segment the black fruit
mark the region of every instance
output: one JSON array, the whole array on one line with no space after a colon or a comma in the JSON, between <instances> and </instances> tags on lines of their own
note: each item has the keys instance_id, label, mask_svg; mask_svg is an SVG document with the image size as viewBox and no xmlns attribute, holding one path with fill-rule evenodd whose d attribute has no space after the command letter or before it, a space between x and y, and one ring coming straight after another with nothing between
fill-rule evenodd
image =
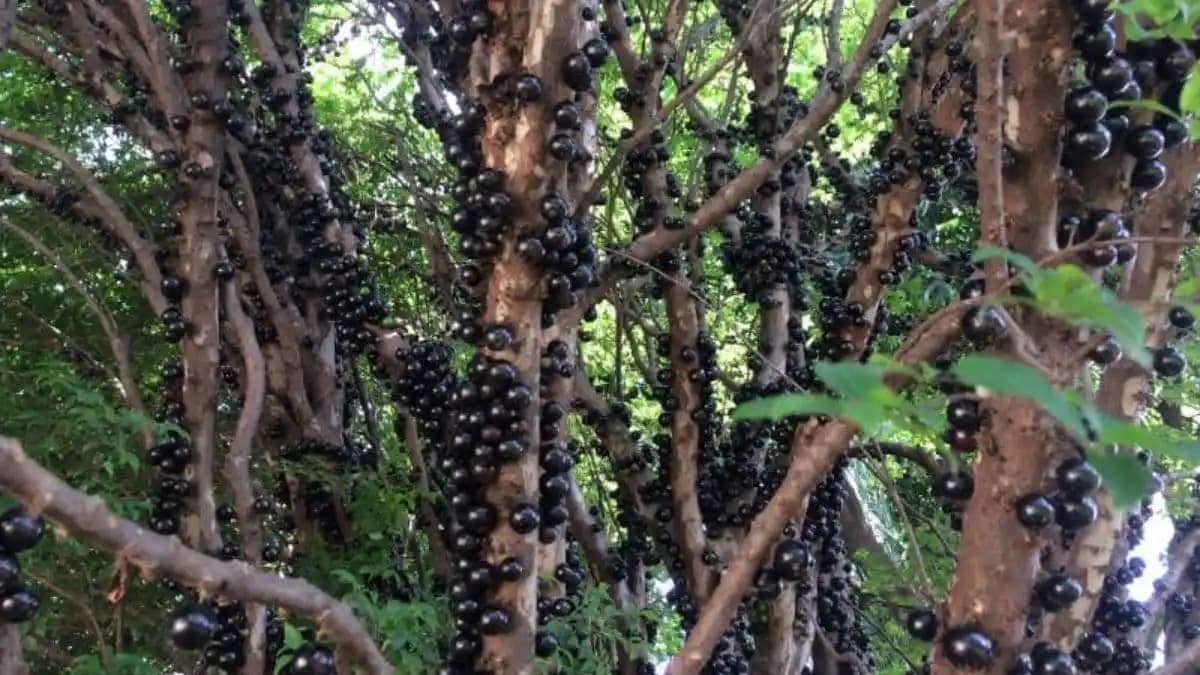
<instances>
[{"instance_id":1,"label":"black fruit","mask_svg":"<svg viewBox=\"0 0 1200 675\"><path fill-rule=\"evenodd\" d=\"M519 534L527 534L536 530L540 524L540 513L535 505L527 503L523 503L515 507L509 516L509 523L513 530Z\"/></svg>"},{"instance_id":2,"label":"black fruit","mask_svg":"<svg viewBox=\"0 0 1200 675\"><path fill-rule=\"evenodd\" d=\"M1098 514L1097 505L1091 497L1085 497L1078 500L1059 500L1056 504L1055 519L1059 526L1067 530L1077 530L1087 526L1094 522Z\"/></svg>"},{"instance_id":3,"label":"black fruit","mask_svg":"<svg viewBox=\"0 0 1200 675\"><path fill-rule=\"evenodd\" d=\"M1031 493L1023 496L1016 501L1016 517L1023 526L1030 529L1041 529L1051 524L1055 517L1055 506L1049 499L1039 493Z\"/></svg>"},{"instance_id":4,"label":"black fruit","mask_svg":"<svg viewBox=\"0 0 1200 675\"><path fill-rule=\"evenodd\" d=\"M187 650L195 650L203 648L212 638L216 631L218 623L216 614L210 608L202 606L188 606L177 611L172 618L168 636L177 648Z\"/></svg>"},{"instance_id":5,"label":"black fruit","mask_svg":"<svg viewBox=\"0 0 1200 675\"><path fill-rule=\"evenodd\" d=\"M41 518L28 514L23 507L17 506L11 508L0 515L0 548L10 552L17 553L31 548L39 542L44 533L44 522Z\"/></svg>"},{"instance_id":6,"label":"black fruit","mask_svg":"<svg viewBox=\"0 0 1200 675\"><path fill-rule=\"evenodd\" d=\"M1178 376L1186 368L1187 362L1183 354L1174 348L1168 346L1156 350L1153 355L1153 367L1155 371L1159 376L1168 377Z\"/></svg>"},{"instance_id":7,"label":"black fruit","mask_svg":"<svg viewBox=\"0 0 1200 675\"><path fill-rule=\"evenodd\" d=\"M1080 656L1091 664L1097 666L1101 666L1105 664L1113 657L1115 650L1113 643L1103 634L1096 632L1087 632L1080 641L1077 648Z\"/></svg>"},{"instance_id":8,"label":"black fruit","mask_svg":"<svg viewBox=\"0 0 1200 675\"><path fill-rule=\"evenodd\" d=\"M511 621L508 612L502 608L492 607L484 610L479 619L478 624L478 629L481 634L486 635L497 635L506 633L511 630Z\"/></svg>"},{"instance_id":9,"label":"black fruit","mask_svg":"<svg viewBox=\"0 0 1200 675\"><path fill-rule=\"evenodd\" d=\"M934 495L948 500L959 501L969 500L973 494L974 486L973 479L970 474L959 470L953 470L934 477L933 490Z\"/></svg>"},{"instance_id":10,"label":"black fruit","mask_svg":"<svg viewBox=\"0 0 1200 675\"><path fill-rule=\"evenodd\" d=\"M952 400L947 407L946 414L949 425L954 429L972 433L977 432L980 427L980 417L978 401L968 398Z\"/></svg>"},{"instance_id":11,"label":"black fruit","mask_svg":"<svg viewBox=\"0 0 1200 675\"><path fill-rule=\"evenodd\" d=\"M773 565L775 571L781 579L791 582L797 582L806 578L812 558L809 547L802 542L792 539L787 539L778 544L774 552Z\"/></svg>"},{"instance_id":12,"label":"black fruit","mask_svg":"<svg viewBox=\"0 0 1200 675\"><path fill-rule=\"evenodd\" d=\"M1036 592L1044 607L1050 611L1059 611L1073 604L1082 594L1082 586L1077 580L1062 572L1056 572L1037 584Z\"/></svg>"},{"instance_id":13,"label":"black fruit","mask_svg":"<svg viewBox=\"0 0 1200 675\"><path fill-rule=\"evenodd\" d=\"M0 553L0 592L6 591L16 586L19 580L20 573L21 569L19 559L14 555L7 553Z\"/></svg>"},{"instance_id":14,"label":"black fruit","mask_svg":"<svg viewBox=\"0 0 1200 675\"><path fill-rule=\"evenodd\" d=\"M1081 458L1075 457L1061 463L1056 470L1056 479L1059 489L1070 499L1079 499L1089 494L1099 487L1101 480L1100 476L1093 465Z\"/></svg>"},{"instance_id":15,"label":"black fruit","mask_svg":"<svg viewBox=\"0 0 1200 675\"><path fill-rule=\"evenodd\" d=\"M1102 119L1108 107L1108 98L1097 89L1090 87L1080 87L1068 93L1065 103L1065 112L1068 119L1078 124L1096 123Z\"/></svg>"},{"instance_id":16,"label":"black fruit","mask_svg":"<svg viewBox=\"0 0 1200 675\"><path fill-rule=\"evenodd\" d=\"M1165 164L1156 158L1137 161L1130 175L1130 184L1137 189L1147 191L1153 191L1158 189L1166 182L1167 172Z\"/></svg>"},{"instance_id":17,"label":"black fruit","mask_svg":"<svg viewBox=\"0 0 1200 675\"><path fill-rule=\"evenodd\" d=\"M1100 159L1107 155L1111 146L1112 138L1111 132L1103 125L1096 123L1083 123L1074 127L1067 136L1065 146L1065 152L1068 159L1075 162Z\"/></svg>"},{"instance_id":18,"label":"black fruit","mask_svg":"<svg viewBox=\"0 0 1200 675\"><path fill-rule=\"evenodd\" d=\"M957 667L967 669L981 669L988 668L994 659L994 646L992 640L978 628L970 626L959 626L948 629L943 636L942 641L943 652L948 660Z\"/></svg>"},{"instance_id":19,"label":"black fruit","mask_svg":"<svg viewBox=\"0 0 1200 675\"><path fill-rule=\"evenodd\" d=\"M331 651L325 647L309 643L301 646L296 652L286 671L290 675L336 675L336 669Z\"/></svg>"},{"instance_id":20,"label":"black fruit","mask_svg":"<svg viewBox=\"0 0 1200 675\"><path fill-rule=\"evenodd\" d=\"M1119 359L1122 353L1120 345L1113 338L1109 338L1099 344L1089 352L1089 358L1098 365L1107 365L1112 363Z\"/></svg>"},{"instance_id":21,"label":"black fruit","mask_svg":"<svg viewBox=\"0 0 1200 675\"><path fill-rule=\"evenodd\" d=\"M1165 147L1165 137L1160 129L1147 125L1142 125L1131 130L1126 136L1125 145L1128 152L1136 158L1145 160L1158 158L1162 153Z\"/></svg>"},{"instance_id":22,"label":"black fruit","mask_svg":"<svg viewBox=\"0 0 1200 675\"><path fill-rule=\"evenodd\" d=\"M1176 328L1183 330L1189 330L1195 325L1195 318L1189 310L1181 306L1174 306L1169 309L1167 316L1169 323Z\"/></svg>"},{"instance_id":23,"label":"black fruit","mask_svg":"<svg viewBox=\"0 0 1200 675\"><path fill-rule=\"evenodd\" d=\"M961 320L963 333L971 342L980 347L987 346L1003 340L1007 335L1007 327L1002 314L994 307L971 307L963 316Z\"/></svg>"},{"instance_id":24,"label":"black fruit","mask_svg":"<svg viewBox=\"0 0 1200 675\"><path fill-rule=\"evenodd\" d=\"M559 644L559 640L554 634L546 632L538 632L535 638L535 651L537 656L543 658L547 658L553 655L557 651Z\"/></svg>"},{"instance_id":25,"label":"black fruit","mask_svg":"<svg viewBox=\"0 0 1200 675\"><path fill-rule=\"evenodd\" d=\"M909 633L916 639L928 642L932 641L936 636L938 628L938 620L935 612L929 609L922 608L913 610L906 616L906 627Z\"/></svg>"},{"instance_id":26,"label":"black fruit","mask_svg":"<svg viewBox=\"0 0 1200 675\"><path fill-rule=\"evenodd\" d=\"M538 100L542 97L543 89L542 81L536 76L527 74L517 78L515 85L515 92L519 100L526 102L534 102Z\"/></svg>"},{"instance_id":27,"label":"black fruit","mask_svg":"<svg viewBox=\"0 0 1200 675\"><path fill-rule=\"evenodd\" d=\"M593 79L592 66L587 56L580 52L569 54L563 61L562 71L564 80L569 87L576 91L585 91L591 88Z\"/></svg>"},{"instance_id":28,"label":"black fruit","mask_svg":"<svg viewBox=\"0 0 1200 675\"><path fill-rule=\"evenodd\" d=\"M0 596L0 622L15 623L22 623L30 620L36 616L39 606L38 596L30 589L21 584Z\"/></svg>"}]
</instances>

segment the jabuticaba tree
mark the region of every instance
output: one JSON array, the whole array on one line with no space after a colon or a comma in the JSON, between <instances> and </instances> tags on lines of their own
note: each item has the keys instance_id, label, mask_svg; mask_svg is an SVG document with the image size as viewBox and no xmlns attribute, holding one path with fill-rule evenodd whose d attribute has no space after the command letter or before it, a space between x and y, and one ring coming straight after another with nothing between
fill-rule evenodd
<instances>
[{"instance_id":1,"label":"jabuticaba tree","mask_svg":"<svg viewBox=\"0 0 1200 675\"><path fill-rule=\"evenodd\" d=\"M444 673L843 673L888 672L1187 673L1200 664L1199 532L1189 356L1195 289L1189 250L1198 217L1200 150L1188 134L1200 106L1191 8L1111 7L1097 0L902 0L881 2L520 0L422 2L31 0L0 5L0 60L14 95L0 101L0 299L9 313L0 379L10 391L0 454L0 546L0 675L43 672ZM1165 504L1176 528L1152 595L1140 603L1129 588L1149 567L1137 554L1154 503ZM126 429L140 450L128 470L97 477L88 467L120 455L95 420ZM115 566L85 558L76 541L109 553ZM371 59L339 56L369 43ZM86 319L51 310L70 301Z\"/></svg>"}]
</instances>

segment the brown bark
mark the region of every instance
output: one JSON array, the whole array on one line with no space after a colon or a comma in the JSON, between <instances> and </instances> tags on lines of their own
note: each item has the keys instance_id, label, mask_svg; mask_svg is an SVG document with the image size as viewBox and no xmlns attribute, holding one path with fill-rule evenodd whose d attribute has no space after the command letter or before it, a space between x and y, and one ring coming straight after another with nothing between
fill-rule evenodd
<instances>
[{"instance_id":1,"label":"brown bark","mask_svg":"<svg viewBox=\"0 0 1200 675\"><path fill-rule=\"evenodd\" d=\"M1121 516L1105 492L1096 495L1100 513L1096 522L1083 532L1067 555L1067 570L1083 585L1083 595L1070 609L1055 617L1044 633L1048 639L1068 648L1077 641L1098 603L1105 576L1119 558ZM1185 234L1194 178L1200 167L1200 146L1191 144L1169 151L1164 159L1170 173L1168 183L1150 196L1133 217L1136 236L1180 237ZM1126 270L1119 295L1122 301L1161 308L1150 313L1147 323L1146 345L1152 349L1162 345L1166 336L1162 303L1168 298L1177 278L1177 266L1183 249L1179 245L1147 242L1139 245L1137 257ZM1145 414L1147 403L1148 372L1131 359L1121 358L1107 368L1100 379L1096 402L1102 412L1129 420L1138 420ZM1136 632L1143 638L1134 642L1144 644L1148 626ZM1158 611L1151 611L1147 616L1156 617Z\"/></svg>"},{"instance_id":2,"label":"brown bark","mask_svg":"<svg viewBox=\"0 0 1200 675\"><path fill-rule=\"evenodd\" d=\"M787 473L772 499L753 522L734 559L725 571L682 649L669 662L667 672L671 675L694 675L700 671L735 613L739 603L769 551L774 547L786 523L800 508L807 496L843 453L857 430L852 423L838 418L824 425L810 422L798 428L792 442ZM908 341L896 351L895 356L901 362L910 364L926 362L937 356L958 333L958 320L963 308L959 306L946 309L912 332Z\"/></svg>"},{"instance_id":3,"label":"brown bark","mask_svg":"<svg viewBox=\"0 0 1200 675\"><path fill-rule=\"evenodd\" d=\"M1014 501L1027 492L1041 491L1051 459L1069 448L1053 421L1035 404L1028 400L993 396L984 399L987 422L979 435L980 449L974 461L974 494L963 514L963 541L943 618L944 626L977 625L994 643L996 656L988 672L1003 673L1022 645L1026 613L1039 566L1040 538L1019 524L1013 514ZM1056 183L1059 165L1059 120L1071 52L1068 45L1070 17L1064 7L1035 0L1009 1L1002 18L992 6L978 6L983 21L1010 26L1015 38L1007 53L1011 77L998 81L998 63L981 63L980 105L985 107L981 133L991 152L998 151L997 139L986 137L999 132L1003 118L1003 139L1018 157L1017 166L1003 177L1002 185L983 185L1000 177L993 165L980 174L981 192L988 204L981 231L983 241L997 242L996 224L1004 218L1007 239L1013 249L1038 260L1055 250L1054 233L1058 202ZM1023 332L1037 336L1037 345L1009 345L1009 351L1023 354L1032 351L1052 369L1065 365L1073 348L1073 334L1052 321L1028 315ZM932 655L934 675L965 672L951 664L939 644ZM984 38L982 56L1001 59L1002 54ZM991 269L988 276L989 287L1002 277L1003 270ZM995 110L998 99L1003 101L1003 111Z\"/></svg>"},{"instance_id":4,"label":"brown bark","mask_svg":"<svg viewBox=\"0 0 1200 675\"><path fill-rule=\"evenodd\" d=\"M21 633L19 627L14 624L0 624L0 675L28 675L29 671L24 659L21 643Z\"/></svg>"},{"instance_id":5,"label":"brown bark","mask_svg":"<svg viewBox=\"0 0 1200 675\"><path fill-rule=\"evenodd\" d=\"M187 284L180 308L190 329L182 342L184 424L190 435L192 461L184 474L195 485L183 527L185 539L199 550L211 553L221 549L221 539L216 520L213 490L213 470L216 448L216 402L220 339L218 297L214 268L217 262L219 237L217 221L218 193L217 178L221 170L224 133L212 111L192 109L192 121L184 139L186 151L180 153L183 167L193 162L201 166L205 174L199 179L188 179L180 172L178 179L185 182L186 196L180 210L182 229L178 274ZM224 98L224 87L219 73L220 63L228 51L224 3L210 3L196 9L190 40L192 55L199 65L190 82L192 90L205 93L214 101Z\"/></svg>"}]
</instances>

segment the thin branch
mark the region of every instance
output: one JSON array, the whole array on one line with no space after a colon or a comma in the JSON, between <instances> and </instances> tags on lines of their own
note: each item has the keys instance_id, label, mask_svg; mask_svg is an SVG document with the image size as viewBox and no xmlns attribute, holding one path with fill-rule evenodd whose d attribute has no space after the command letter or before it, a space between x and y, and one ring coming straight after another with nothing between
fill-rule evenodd
<instances>
[{"instance_id":1,"label":"thin branch","mask_svg":"<svg viewBox=\"0 0 1200 675\"><path fill-rule=\"evenodd\" d=\"M24 503L31 513L39 514L62 527L65 531L151 574L164 574L181 583L206 593L237 601L276 605L309 618L336 642L339 650L363 666L373 675L392 675L394 670L385 660L369 634L348 607L306 581L269 574L254 569L242 562L220 561L186 547L177 538L158 535L114 514L101 499L75 490L27 456L16 439L0 437L0 464L7 469L0 473L0 490Z\"/></svg>"},{"instance_id":2,"label":"thin branch","mask_svg":"<svg viewBox=\"0 0 1200 675\"><path fill-rule=\"evenodd\" d=\"M0 125L0 138L30 147L58 161L64 169L79 181L103 215L102 222L106 229L131 252L146 282L143 286L143 291L155 312L160 314L166 306L166 301L161 292L161 271L155 261L151 244L136 233L135 227L124 215L119 207L95 177L75 158L59 147L41 138Z\"/></svg>"},{"instance_id":3,"label":"thin branch","mask_svg":"<svg viewBox=\"0 0 1200 675\"><path fill-rule=\"evenodd\" d=\"M253 323L244 310L233 281L226 282L223 292L226 317L236 333L243 362L243 398L242 407L226 459L226 477L232 487L240 532L243 556L250 565L260 566L262 557L262 530L259 516L254 507L255 498L250 469L253 440L258 429L263 409L266 384L266 368L256 336ZM250 619L249 633L246 645L244 675L261 675L266 664L265 641L265 608L260 605L248 605L245 612Z\"/></svg>"}]
</instances>

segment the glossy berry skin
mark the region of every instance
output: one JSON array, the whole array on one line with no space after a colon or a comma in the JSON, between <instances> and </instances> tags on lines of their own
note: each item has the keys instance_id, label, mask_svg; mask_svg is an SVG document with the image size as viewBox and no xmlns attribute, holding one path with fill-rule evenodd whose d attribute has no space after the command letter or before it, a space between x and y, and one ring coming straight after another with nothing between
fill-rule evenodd
<instances>
[{"instance_id":1,"label":"glossy berry skin","mask_svg":"<svg viewBox=\"0 0 1200 675\"><path fill-rule=\"evenodd\" d=\"M1152 362L1154 370L1157 375L1164 377L1174 377L1180 375L1187 366L1187 362L1183 354L1174 348L1169 346L1158 349L1154 352Z\"/></svg>"},{"instance_id":2,"label":"glossy berry skin","mask_svg":"<svg viewBox=\"0 0 1200 675\"><path fill-rule=\"evenodd\" d=\"M1115 652L1115 648L1111 640L1101 633L1095 632L1088 632L1083 636L1078 645L1077 649L1080 655L1090 664L1101 666L1111 660Z\"/></svg>"},{"instance_id":3,"label":"glossy berry skin","mask_svg":"<svg viewBox=\"0 0 1200 675\"><path fill-rule=\"evenodd\" d=\"M336 675L336 669L332 653L327 648L312 644L304 644L296 651L295 655L285 671L288 675Z\"/></svg>"},{"instance_id":4,"label":"glossy berry skin","mask_svg":"<svg viewBox=\"0 0 1200 675\"><path fill-rule=\"evenodd\" d=\"M0 593L15 587L19 581L21 568L19 560L15 555L8 553L0 553Z\"/></svg>"},{"instance_id":5,"label":"glossy berry skin","mask_svg":"<svg viewBox=\"0 0 1200 675\"><path fill-rule=\"evenodd\" d=\"M991 665L995 657L993 640L978 628L971 626L956 626L947 630L942 638L942 649L945 656L955 667L966 669L985 669Z\"/></svg>"},{"instance_id":6,"label":"glossy berry skin","mask_svg":"<svg viewBox=\"0 0 1200 675\"><path fill-rule=\"evenodd\" d=\"M945 435L945 439L950 446L957 451L963 453L970 453L976 451L978 447L978 441L975 433L973 432L955 428L947 428Z\"/></svg>"},{"instance_id":7,"label":"glossy berry skin","mask_svg":"<svg viewBox=\"0 0 1200 675\"><path fill-rule=\"evenodd\" d=\"M1114 340L1109 338L1099 344L1089 352L1089 358L1095 363L1099 365L1108 365L1116 361L1121 357L1122 351L1119 343Z\"/></svg>"},{"instance_id":8,"label":"glossy berry skin","mask_svg":"<svg viewBox=\"0 0 1200 675\"><path fill-rule=\"evenodd\" d=\"M1076 669L1074 662L1070 655L1048 644L1040 650L1036 644L1032 658L1033 672L1039 675L1075 675Z\"/></svg>"},{"instance_id":9,"label":"glossy berry skin","mask_svg":"<svg viewBox=\"0 0 1200 675\"><path fill-rule=\"evenodd\" d=\"M23 507L18 506L9 509L0 515L0 548L13 553L17 553L31 548L39 542L44 533L44 522L41 518L28 514Z\"/></svg>"},{"instance_id":10,"label":"glossy berry skin","mask_svg":"<svg viewBox=\"0 0 1200 675\"><path fill-rule=\"evenodd\" d=\"M13 623L22 623L30 620L36 616L39 606L38 596L30 589L22 585L18 586L0 595L0 622Z\"/></svg>"},{"instance_id":11,"label":"glossy berry skin","mask_svg":"<svg viewBox=\"0 0 1200 675\"><path fill-rule=\"evenodd\" d=\"M218 623L216 614L209 607L199 606L189 606L180 609L173 615L169 631L169 636L175 647L185 650L197 650L203 648L213 637L217 630Z\"/></svg>"},{"instance_id":12,"label":"glossy berry skin","mask_svg":"<svg viewBox=\"0 0 1200 675\"><path fill-rule=\"evenodd\" d=\"M517 78L515 85L515 92L518 99L524 102L536 102L542 97L543 91L543 87L541 79L534 75L525 74Z\"/></svg>"},{"instance_id":13,"label":"glossy berry skin","mask_svg":"<svg viewBox=\"0 0 1200 675\"><path fill-rule=\"evenodd\" d=\"M479 619L478 624L478 629L481 634L486 635L497 635L506 633L511 630L511 621L508 612L502 608L492 607L484 610Z\"/></svg>"},{"instance_id":14,"label":"glossy berry skin","mask_svg":"<svg viewBox=\"0 0 1200 675\"><path fill-rule=\"evenodd\" d=\"M1049 499L1039 493L1031 493L1023 496L1017 500L1015 507L1017 520L1026 528L1035 530L1043 528L1054 522L1055 514L1055 506Z\"/></svg>"},{"instance_id":15,"label":"glossy berry skin","mask_svg":"<svg viewBox=\"0 0 1200 675\"><path fill-rule=\"evenodd\" d=\"M970 398L961 398L951 401L948 405L946 411L947 422L954 429L971 433L978 432L981 422L978 401Z\"/></svg>"},{"instance_id":16,"label":"glossy berry skin","mask_svg":"<svg viewBox=\"0 0 1200 675\"><path fill-rule=\"evenodd\" d=\"M1074 123L1080 124L1095 123L1102 119L1108 107L1108 98L1097 89L1090 87L1080 87L1068 93L1064 107L1067 118Z\"/></svg>"},{"instance_id":17,"label":"glossy berry skin","mask_svg":"<svg viewBox=\"0 0 1200 675\"><path fill-rule=\"evenodd\" d=\"M527 534L536 530L540 524L540 513L535 505L527 503L523 503L515 507L509 516L509 523L513 530L519 534Z\"/></svg>"},{"instance_id":18,"label":"glossy berry skin","mask_svg":"<svg viewBox=\"0 0 1200 675\"><path fill-rule=\"evenodd\" d=\"M1071 458L1061 463L1056 470L1056 481L1060 490L1070 499L1079 499L1089 494L1099 487L1101 480L1100 476L1093 465L1081 458Z\"/></svg>"},{"instance_id":19,"label":"glossy berry skin","mask_svg":"<svg viewBox=\"0 0 1200 675\"><path fill-rule=\"evenodd\" d=\"M1000 312L994 307L971 307L963 316L961 320L963 333L971 342L980 347L989 345L1002 340L1007 336L1007 327L1004 319Z\"/></svg>"},{"instance_id":20,"label":"glossy berry skin","mask_svg":"<svg viewBox=\"0 0 1200 675\"><path fill-rule=\"evenodd\" d=\"M554 634L546 632L538 632L535 638L535 652L538 657L547 658L553 655L557 650L559 646L559 640Z\"/></svg>"},{"instance_id":21,"label":"glossy berry skin","mask_svg":"<svg viewBox=\"0 0 1200 675\"><path fill-rule=\"evenodd\" d=\"M1144 160L1157 159L1162 153L1165 147L1165 137L1160 129L1147 125L1143 125L1135 128L1128 133L1125 138L1125 146L1128 152L1137 159Z\"/></svg>"},{"instance_id":22,"label":"glossy berry skin","mask_svg":"<svg viewBox=\"0 0 1200 675\"><path fill-rule=\"evenodd\" d=\"M930 643L936 636L938 628L938 620L934 611L924 608L911 610L906 618L906 628L911 636L916 639Z\"/></svg>"},{"instance_id":23,"label":"glossy berry skin","mask_svg":"<svg viewBox=\"0 0 1200 675\"><path fill-rule=\"evenodd\" d=\"M592 87L592 65L584 54L580 52L576 52L567 56L563 62L562 71L564 80L569 87L576 91L586 91Z\"/></svg>"},{"instance_id":24,"label":"glossy berry skin","mask_svg":"<svg viewBox=\"0 0 1200 675\"><path fill-rule=\"evenodd\" d=\"M584 43L582 50L584 54L593 68L599 68L604 64L609 55L610 51L608 43L604 39L595 38Z\"/></svg>"},{"instance_id":25,"label":"glossy berry skin","mask_svg":"<svg viewBox=\"0 0 1200 675\"><path fill-rule=\"evenodd\" d=\"M501 580L510 582L519 580L525 573L525 566L520 560L514 557L509 557L504 560L498 565L497 570L498 575Z\"/></svg>"},{"instance_id":26,"label":"glossy berry skin","mask_svg":"<svg viewBox=\"0 0 1200 675\"><path fill-rule=\"evenodd\" d=\"M1091 497L1085 497L1078 500L1059 500L1056 504L1055 519L1059 526L1067 530L1078 530L1091 524L1096 520L1098 513L1097 505Z\"/></svg>"},{"instance_id":27,"label":"glossy berry skin","mask_svg":"<svg viewBox=\"0 0 1200 675\"><path fill-rule=\"evenodd\" d=\"M792 539L787 539L777 545L773 558L773 568L783 581L798 582L806 578L812 558L811 553L808 546L802 542Z\"/></svg>"},{"instance_id":28,"label":"glossy berry skin","mask_svg":"<svg viewBox=\"0 0 1200 675\"><path fill-rule=\"evenodd\" d=\"M936 475L933 484L933 492L935 496L954 501L962 501L969 500L973 494L974 486L973 479L970 474L956 470Z\"/></svg>"},{"instance_id":29,"label":"glossy berry skin","mask_svg":"<svg viewBox=\"0 0 1200 675\"><path fill-rule=\"evenodd\" d=\"M1064 152L1068 159L1075 162L1094 160L1100 159L1107 155L1111 147L1112 139L1111 133L1105 126L1095 123L1086 123L1074 127L1067 135Z\"/></svg>"},{"instance_id":30,"label":"glossy berry skin","mask_svg":"<svg viewBox=\"0 0 1200 675\"><path fill-rule=\"evenodd\" d=\"M1181 306L1174 306L1169 309L1167 316L1168 322L1174 327L1181 330L1189 330L1195 325L1195 318L1189 310Z\"/></svg>"},{"instance_id":31,"label":"glossy berry skin","mask_svg":"<svg viewBox=\"0 0 1200 675\"><path fill-rule=\"evenodd\" d=\"M1137 189L1147 191L1153 191L1159 189L1167 181L1167 170L1164 163L1156 159L1139 160L1135 165L1130 175L1130 184Z\"/></svg>"},{"instance_id":32,"label":"glossy berry skin","mask_svg":"<svg viewBox=\"0 0 1200 675\"><path fill-rule=\"evenodd\" d=\"M1062 572L1056 572L1037 584L1036 592L1044 607L1050 611L1059 611L1071 605L1082 595L1082 587L1078 581Z\"/></svg>"}]
</instances>

